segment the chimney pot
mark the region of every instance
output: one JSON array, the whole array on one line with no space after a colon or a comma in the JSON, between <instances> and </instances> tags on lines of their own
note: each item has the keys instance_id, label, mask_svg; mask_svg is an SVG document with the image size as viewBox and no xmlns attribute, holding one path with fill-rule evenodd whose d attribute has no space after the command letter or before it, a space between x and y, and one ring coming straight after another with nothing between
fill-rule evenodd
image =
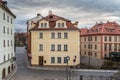
<instances>
[{"instance_id":1,"label":"chimney pot","mask_svg":"<svg viewBox=\"0 0 120 80\"><path fill-rule=\"evenodd\" d=\"M53 11L49 10L49 15L53 13L51 12Z\"/></svg>"},{"instance_id":2,"label":"chimney pot","mask_svg":"<svg viewBox=\"0 0 120 80\"><path fill-rule=\"evenodd\" d=\"M3 6L7 6L7 1L3 1L1 0L1 2L5 5Z\"/></svg>"},{"instance_id":3,"label":"chimney pot","mask_svg":"<svg viewBox=\"0 0 120 80\"><path fill-rule=\"evenodd\" d=\"M78 23L80 22L76 21L75 20L74 26L77 27L78 27Z\"/></svg>"},{"instance_id":4,"label":"chimney pot","mask_svg":"<svg viewBox=\"0 0 120 80\"><path fill-rule=\"evenodd\" d=\"M37 13L37 16L41 16L41 14L39 13Z\"/></svg>"}]
</instances>

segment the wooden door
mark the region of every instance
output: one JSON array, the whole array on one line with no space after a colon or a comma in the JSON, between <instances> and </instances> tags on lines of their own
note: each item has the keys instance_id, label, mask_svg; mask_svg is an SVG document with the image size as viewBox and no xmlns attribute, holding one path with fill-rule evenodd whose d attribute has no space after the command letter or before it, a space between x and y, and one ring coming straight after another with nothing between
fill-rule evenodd
<instances>
[{"instance_id":1,"label":"wooden door","mask_svg":"<svg viewBox=\"0 0 120 80\"><path fill-rule=\"evenodd\" d=\"M42 66L43 66L43 56L39 56L39 65Z\"/></svg>"}]
</instances>

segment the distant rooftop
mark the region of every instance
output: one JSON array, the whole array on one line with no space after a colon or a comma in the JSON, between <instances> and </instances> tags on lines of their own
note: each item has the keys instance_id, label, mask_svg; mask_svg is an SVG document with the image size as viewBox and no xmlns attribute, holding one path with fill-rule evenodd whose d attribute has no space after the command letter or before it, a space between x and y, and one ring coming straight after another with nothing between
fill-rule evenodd
<instances>
[{"instance_id":1,"label":"distant rooftop","mask_svg":"<svg viewBox=\"0 0 120 80\"><path fill-rule=\"evenodd\" d=\"M89 29L85 28L81 28L80 31L81 31L81 35L95 34L120 34L120 25L115 22L111 22L107 21L106 23L100 22L101 23L96 23L94 26Z\"/></svg>"}]
</instances>

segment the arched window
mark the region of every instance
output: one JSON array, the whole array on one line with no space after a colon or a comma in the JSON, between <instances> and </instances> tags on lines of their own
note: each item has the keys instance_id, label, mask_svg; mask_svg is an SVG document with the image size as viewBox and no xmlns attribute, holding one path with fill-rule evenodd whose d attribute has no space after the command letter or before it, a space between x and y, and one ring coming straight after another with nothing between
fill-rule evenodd
<instances>
[{"instance_id":1,"label":"arched window","mask_svg":"<svg viewBox=\"0 0 120 80\"><path fill-rule=\"evenodd\" d=\"M5 67L2 71L2 78L3 80L6 76L6 71Z\"/></svg>"}]
</instances>

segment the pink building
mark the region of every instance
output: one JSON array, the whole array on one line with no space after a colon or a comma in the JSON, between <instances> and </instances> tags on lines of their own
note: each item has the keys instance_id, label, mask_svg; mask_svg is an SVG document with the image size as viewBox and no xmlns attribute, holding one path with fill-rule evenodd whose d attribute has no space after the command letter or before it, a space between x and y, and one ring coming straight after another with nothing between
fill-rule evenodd
<instances>
[{"instance_id":1,"label":"pink building","mask_svg":"<svg viewBox=\"0 0 120 80\"><path fill-rule=\"evenodd\" d=\"M101 65L103 62L104 58L109 57L109 54L112 52L120 52L120 25L115 22L108 22L104 23L100 22L101 23L97 23L92 27L88 29L86 28L81 28L80 31L81 41L80 39L81 49L81 63L83 63L89 65L97 66L101 66Z\"/></svg>"}]
</instances>

